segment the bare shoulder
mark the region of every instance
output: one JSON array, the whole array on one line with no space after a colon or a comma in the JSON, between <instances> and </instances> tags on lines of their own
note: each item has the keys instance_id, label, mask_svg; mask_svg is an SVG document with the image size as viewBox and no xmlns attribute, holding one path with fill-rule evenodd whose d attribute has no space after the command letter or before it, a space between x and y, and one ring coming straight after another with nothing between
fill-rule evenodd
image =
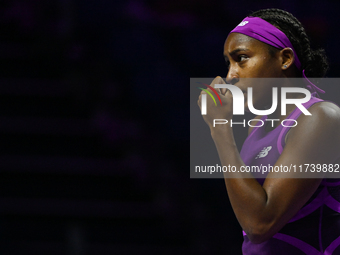
<instances>
[{"instance_id":1,"label":"bare shoulder","mask_svg":"<svg viewBox=\"0 0 340 255\"><path fill-rule=\"evenodd\" d=\"M288 135L286 145L294 144L295 147L298 144L304 145L305 149L311 146L314 146L320 149L324 149L326 151L333 150L340 151L340 137L339 133L340 127L340 108L335 104L331 102L322 101L324 102L319 102L311 106L308 110L313 115L307 115L301 114L297 120L298 123L296 127L292 128Z\"/></svg>"},{"instance_id":2,"label":"bare shoulder","mask_svg":"<svg viewBox=\"0 0 340 255\"><path fill-rule=\"evenodd\" d=\"M316 103L309 108L313 116L313 112L316 114L320 114L326 116L339 118L340 116L340 110L339 106L332 102L326 101L324 101Z\"/></svg>"},{"instance_id":3,"label":"bare shoulder","mask_svg":"<svg viewBox=\"0 0 340 255\"><path fill-rule=\"evenodd\" d=\"M301 114L297 120L299 124L296 129L296 131L301 130L308 130L313 129L311 130L330 131L339 131L340 125L340 108L335 104L331 102L323 101L313 104L308 110L313 115L305 115Z\"/></svg>"}]
</instances>

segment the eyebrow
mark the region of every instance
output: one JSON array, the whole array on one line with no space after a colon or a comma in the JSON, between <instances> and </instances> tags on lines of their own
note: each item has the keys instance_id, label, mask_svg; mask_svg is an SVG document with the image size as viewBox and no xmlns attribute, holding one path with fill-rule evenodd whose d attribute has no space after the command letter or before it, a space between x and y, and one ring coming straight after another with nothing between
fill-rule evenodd
<instances>
[{"instance_id":1,"label":"eyebrow","mask_svg":"<svg viewBox=\"0 0 340 255\"><path fill-rule=\"evenodd\" d=\"M249 51L249 49L245 48L238 48L234 50L229 53L230 56L232 56L241 51ZM227 55L224 54L224 57L227 58Z\"/></svg>"}]
</instances>

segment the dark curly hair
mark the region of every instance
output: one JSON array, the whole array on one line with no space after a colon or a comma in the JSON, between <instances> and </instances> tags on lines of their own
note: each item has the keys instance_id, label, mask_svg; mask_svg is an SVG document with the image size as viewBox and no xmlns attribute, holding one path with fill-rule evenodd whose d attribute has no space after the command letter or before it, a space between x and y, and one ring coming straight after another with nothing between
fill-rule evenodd
<instances>
[{"instance_id":1,"label":"dark curly hair","mask_svg":"<svg viewBox=\"0 0 340 255\"><path fill-rule=\"evenodd\" d=\"M276 27L282 31L288 38L292 44L301 63L301 70L305 70L306 77L323 77L326 73L329 66L327 58L323 49L313 50L311 48L309 39L304 28L300 22L290 13L286 11L279 9L264 9L252 13L248 16L254 17L258 17L268 22Z\"/></svg>"}]
</instances>

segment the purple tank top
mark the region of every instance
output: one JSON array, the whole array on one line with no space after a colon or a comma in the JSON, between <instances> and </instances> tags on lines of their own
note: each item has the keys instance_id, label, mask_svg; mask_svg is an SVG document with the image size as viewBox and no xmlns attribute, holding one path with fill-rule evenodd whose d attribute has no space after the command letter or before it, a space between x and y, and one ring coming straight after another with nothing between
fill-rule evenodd
<instances>
[{"instance_id":1,"label":"purple tank top","mask_svg":"<svg viewBox=\"0 0 340 255\"><path fill-rule=\"evenodd\" d=\"M255 244L251 243L243 231L244 241L242 247L242 251L244 255L301 255L305 254L312 255L332 255L340 254L340 179L324 179L314 194L304 206L281 230L268 240L260 244ZM261 127L255 127L245 141L240 154L244 162L247 166L274 165L282 152L285 145L285 137L290 128L279 125L273 130L269 132L265 132L265 124ZM302 112L297 108L285 119L297 119ZM307 109L314 104L323 100L313 97L307 103L303 104ZM267 175L254 174L254 176L262 186L266 176ZM268 118L264 115L261 119L264 121ZM285 125L293 125L286 121Z\"/></svg>"}]
</instances>

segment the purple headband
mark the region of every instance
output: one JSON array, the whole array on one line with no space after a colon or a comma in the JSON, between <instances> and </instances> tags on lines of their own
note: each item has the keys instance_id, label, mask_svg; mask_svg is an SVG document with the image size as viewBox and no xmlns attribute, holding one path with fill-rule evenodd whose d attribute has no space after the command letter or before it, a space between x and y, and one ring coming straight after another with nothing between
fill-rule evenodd
<instances>
[{"instance_id":1,"label":"purple headband","mask_svg":"<svg viewBox=\"0 0 340 255\"><path fill-rule=\"evenodd\" d=\"M292 49L294 53L294 62L297 68L301 71L301 63L297 55L295 50L287 36L280 30L268 22L258 17L246 17L240 24L233 29L230 33L240 33L248 36L270 45L276 48L280 49L287 48L287 47ZM326 93L310 81L308 79L305 75L303 69L302 74L306 80L307 88L311 91L313 96L317 95L317 92L322 93Z\"/></svg>"}]
</instances>

